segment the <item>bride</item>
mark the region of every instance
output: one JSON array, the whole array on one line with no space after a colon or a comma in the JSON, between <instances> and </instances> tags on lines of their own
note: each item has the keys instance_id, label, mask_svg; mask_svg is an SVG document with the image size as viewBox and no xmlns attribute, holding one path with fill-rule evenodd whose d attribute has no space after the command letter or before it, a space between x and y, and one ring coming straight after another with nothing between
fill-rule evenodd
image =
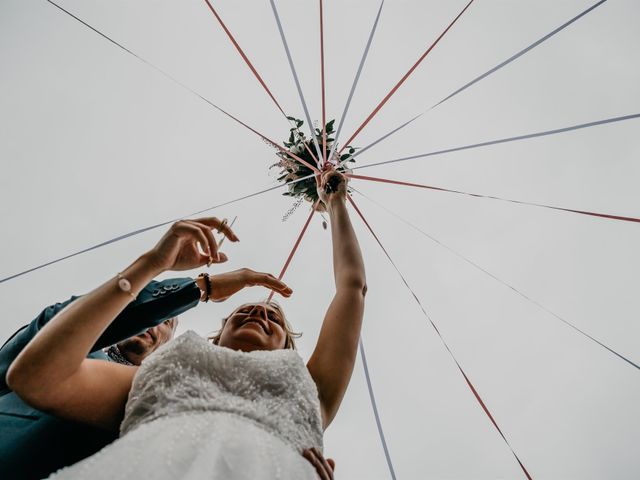
<instances>
[{"instance_id":1,"label":"bride","mask_svg":"<svg viewBox=\"0 0 640 480\"><path fill-rule=\"evenodd\" d=\"M263 479L317 479L316 470L299 454L308 447L321 452L323 432L334 419L352 374L363 315L366 287L363 259L346 207L346 178L332 170L324 172L318 192L330 217L336 293L326 313L316 346L306 366L294 349L290 330L280 306L270 301L241 305L226 318L221 331L211 342L190 331L154 352L139 368L84 358L99 336L139 290L160 273L170 270L189 270L223 258L211 230L221 224L215 219L176 222L153 249L142 255L126 269L62 311L38 333L11 365L7 377L11 389L34 407L69 419L119 431L122 437L93 456L54 474L54 478ZM290 289L279 292L289 297Z\"/></svg>"}]
</instances>

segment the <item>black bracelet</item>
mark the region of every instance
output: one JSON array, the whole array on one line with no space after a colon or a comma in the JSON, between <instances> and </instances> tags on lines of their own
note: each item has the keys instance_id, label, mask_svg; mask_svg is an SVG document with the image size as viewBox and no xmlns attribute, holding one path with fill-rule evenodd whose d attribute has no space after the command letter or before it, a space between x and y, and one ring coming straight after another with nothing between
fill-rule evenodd
<instances>
[{"instance_id":1,"label":"black bracelet","mask_svg":"<svg viewBox=\"0 0 640 480\"><path fill-rule=\"evenodd\" d=\"M200 274L199 277L204 278L205 282L205 295L206 293L205 303L209 301L212 291L212 287L211 280L209 274L205 272Z\"/></svg>"}]
</instances>

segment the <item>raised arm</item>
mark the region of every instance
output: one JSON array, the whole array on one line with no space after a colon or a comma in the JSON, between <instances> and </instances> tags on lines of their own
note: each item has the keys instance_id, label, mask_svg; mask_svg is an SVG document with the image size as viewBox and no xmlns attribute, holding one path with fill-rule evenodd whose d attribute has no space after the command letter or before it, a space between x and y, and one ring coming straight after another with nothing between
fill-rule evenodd
<instances>
[{"instance_id":1,"label":"raised arm","mask_svg":"<svg viewBox=\"0 0 640 480\"><path fill-rule=\"evenodd\" d=\"M186 270L198 267L217 257L217 247L210 229L221 227L217 219L208 218L197 221L177 222L152 250L143 255L121 273L121 277L127 280L131 288L130 292L124 291L121 279L114 277L96 289L72 303L47 323L11 364L7 376L9 387L28 403L37 408L65 418L108 428L117 428L122 416L127 397L136 368L85 358L107 327L141 289L160 273L167 270ZM238 240L227 226L225 232L231 240ZM199 243L206 255L202 255L197 247ZM225 261L222 253L218 261Z\"/></svg>"},{"instance_id":2,"label":"raised arm","mask_svg":"<svg viewBox=\"0 0 640 480\"><path fill-rule=\"evenodd\" d=\"M316 347L307 365L311 375L318 387L324 428L328 426L334 418L349 383L355 361L364 311L364 300L366 292L366 282L364 264L358 242L350 220L346 205L346 178L333 170L323 174L322 183L319 194L325 205L330 218L333 250L333 262L336 293L325 315Z\"/></svg>"},{"instance_id":3,"label":"raised arm","mask_svg":"<svg viewBox=\"0 0 640 480\"><path fill-rule=\"evenodd\" d=\"M128 304L125 308L108 327L92 347L90 351L95 351L119 342L158 325L168 319L179 315L196 306L201 297L201 290L192 278L176 278L158 282L152 281L144 288L135 300ZM10 365L22 350L46 324L68 305L80 297L75 296L62 303L57 303L46 308L32 321L13 334L0 349L0 394L6 393L9 389L6 383L6 374Z\"/></svg>"}]
</instances>

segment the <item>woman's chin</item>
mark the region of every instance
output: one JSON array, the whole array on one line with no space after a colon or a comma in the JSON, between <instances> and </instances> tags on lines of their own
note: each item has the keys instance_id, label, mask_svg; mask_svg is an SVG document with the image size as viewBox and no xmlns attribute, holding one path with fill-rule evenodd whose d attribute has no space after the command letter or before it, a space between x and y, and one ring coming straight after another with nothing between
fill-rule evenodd
<instances>
[{"instance_id":1,"label":"woman's chin","mask_svg":"<svg viewBox=\"0 0 640 480\"><path fill-rule=\"evenodd\" d=\"M269 343L264 337L262 330L259 332L253 329L246 328L236 332L235 333L232 338L221 338L219 344L219 345L236 350L239 350L247 352L257 350L271 350Z\"/></svg>"}]
</instances>

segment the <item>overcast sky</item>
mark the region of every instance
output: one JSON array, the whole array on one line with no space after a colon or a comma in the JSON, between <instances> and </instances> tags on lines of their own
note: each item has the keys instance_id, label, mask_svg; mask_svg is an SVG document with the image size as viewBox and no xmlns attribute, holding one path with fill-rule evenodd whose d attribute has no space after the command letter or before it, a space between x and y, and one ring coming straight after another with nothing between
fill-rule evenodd
<instances>
[{"instance_id":1,"label":"overcast sky","mask_svg":"<svg viewBox=\"0 0 640 480\"><path fill-rule=\"evenodd\" d=\"M640 477L640 372L502 284L382 209L382 205L508 284L636 363L640 363L640 305L638 291L640 229L639 225L439 192L354 181L353 186L379 204L355 193L355 199L435 323L524 464L535 479L635 479ZM225 117L202 100L42 0L0 1L0 213L2 221L1 278L143 227L171 220L274 185L274 152L254 134ZM636 0L609 0L540 46L440 106L358 158L358 165L640 112L639 5ZM381 250L353 213L366 261L369 290L363 336L379 411L398 479L507 479L524 477L510 451L474 399L446 349ZM640 119L571 132L365 169L359 173L575 209L640 217ZM289 126L238 55L202 0L171 2L163 0L60 0L60 5L272 139L285 139ZM594 4L596 0L476 1L353 143L367 145ZM465 0L387 0L343 131L345 140L465 5ZM112 276L157 241L164 229L148 232L0 284L4 318L0 328L2 341L49 304L90 289ZM281 220L293 201L275 191L212 211L217 217L239 217L235 228L242 243L224 246L231 261L213 272L246 266L277 275L309 211L305 203L285 223ZM326 434L326 454L336 459L338 479L389 479L359 360L340 413ZM287 113L302 118L303 114L269 3L219 0L215 6ZM282 302L295 328L304 332L298 351L306 358L312 350L325 309L333 294L329 234L315 217L285 278L296 294ZM327 116L340 117L379 4L373 0L325 1ZM318 3L310 0L281 0L277 4L313 120L321 120ZM265 297L255 288L223 304L205 305L184 315L180 327L206 335L219 327L219 319L239 303Z\"/></svg>"}]
</instances>

